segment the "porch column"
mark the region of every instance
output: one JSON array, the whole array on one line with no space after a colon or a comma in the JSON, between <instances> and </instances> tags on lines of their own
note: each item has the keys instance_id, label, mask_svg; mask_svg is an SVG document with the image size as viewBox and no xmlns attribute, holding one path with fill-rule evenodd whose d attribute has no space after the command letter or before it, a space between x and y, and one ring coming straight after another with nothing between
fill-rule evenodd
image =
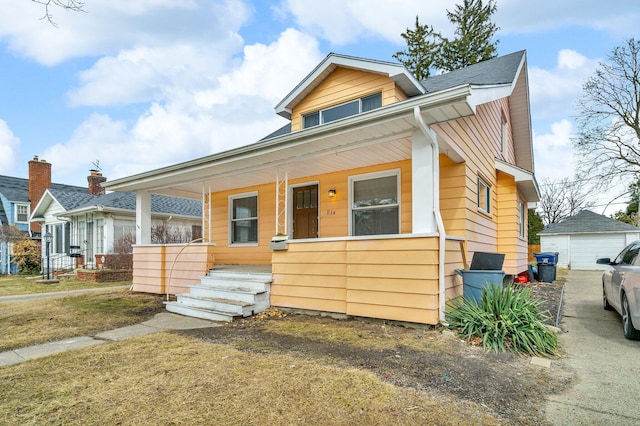
<instances>
[{"instance_id":1,"label":"porch column","mask_svg":"<svg viewBox=\"0 0 640 426\"><path fill-rule=\"evenodd\" d=\"M151 244L151 193L147 191L136 191L136 244Z\"/></svg>"},{"instance_id":2,"label":"porch column","mask_svg":"<svg viewBox=\"0 0 640 426\"><path fill-rule=\"evenodd\" d=\"M415 130L412 136L412 233L431 233L436 232L436 226L434 212L434 194L440 193L435 186L439 183L435 177L434 162L433 142L428 140L426 135L419 130ZM435 134L432 130L429 135L435 140Z\"/></svg>"}]
</instances>

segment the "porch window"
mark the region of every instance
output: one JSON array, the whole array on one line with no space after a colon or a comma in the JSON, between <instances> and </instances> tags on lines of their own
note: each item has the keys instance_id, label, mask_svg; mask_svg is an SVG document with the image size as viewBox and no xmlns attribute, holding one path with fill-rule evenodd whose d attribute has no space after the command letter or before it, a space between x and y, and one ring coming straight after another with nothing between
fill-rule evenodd
<instances>
[{"instance_id":1,"label":"porch window","mask_svg":"<svg viewBox=\"0 0 640 426\"><path fill-rule=\"evenodd\" d=\"M490 187L483 179L479 177L478 180L478 198L477 203L479 208L485 212L490 214Z\"/></svg>"},{"instance_id":2,"label":"porch window","mask_svg":"<svg viewBox=\"0 0 640 426\"><path fill-rule=\"evenodd\" d=\"M257 193L238 195L230 197L230 216L231 220L230 227L230 244L257 244L258 240L258 198Z\"/></svg>"},{"instance_id":3,"label":"porch window","mask_svg":"<svg viewBox=\"0 0 640 426\"><path fill-rule=\"evenodd\" d=\"M104 219L97 219L96 222L96 254L103 254L104 252Z\"/></svg>"},{"instance_id":4,"label":"porch window","mask_svg":"<svg viewBox=\"0 0 640 426\"><path fill-rule=\"evenodd\" d=\"M359 113L366 112L378 108L382 106L382 93L375 93L375 94L367 96L348 102L336 106L313 112L309 114L303 115L303 128L307 128L334 121L343 118L355 115Z\"/></svg>"},{"instance_id":5,"label":"porch window","mask_svg":"<svg viewBox=\"0 0 640 426\"><path fill-rule=\"evenodd\" d=\"M400 229L399 194L399 171L394 171L390 173L378 173L351 177L351 234L355 236L391 234L398 234Z\"/></svg>"}]
</instances>

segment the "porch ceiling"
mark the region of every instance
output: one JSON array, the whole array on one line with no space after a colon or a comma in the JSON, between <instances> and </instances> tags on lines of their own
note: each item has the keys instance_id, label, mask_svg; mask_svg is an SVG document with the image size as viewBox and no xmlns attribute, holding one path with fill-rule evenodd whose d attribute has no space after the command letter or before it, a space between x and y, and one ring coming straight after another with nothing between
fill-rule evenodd
<instances>
[{"instance_id":1,"label":"porch ceiling","mask_svg":"<svg viewBox=\"0 0 640 426\"><path fill-rule=\"evenodd\" d=\"M472 115L475 111L467 101L470 90L468 86L461 86L435 94L422 96L345 119L249 145L232 150L121 179L109 182L105 185L109 190L124 191L146 190L155 193L197 199L201 198L203 192L228 190L275 182L277 173L283 178L285 171L291 179L410 159L412 151L411 140L416 127L413 108L420 107L425 121L428 125ZM441 147L444 153L447 147Z\"/></svg>"}]
</instances>

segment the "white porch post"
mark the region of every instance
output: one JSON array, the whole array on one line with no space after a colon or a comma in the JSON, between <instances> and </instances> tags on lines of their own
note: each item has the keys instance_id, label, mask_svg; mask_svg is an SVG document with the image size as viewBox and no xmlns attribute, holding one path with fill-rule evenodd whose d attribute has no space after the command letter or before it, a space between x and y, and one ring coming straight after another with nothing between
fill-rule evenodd
<instances>
[{"instance_id":1,"label":"white porch post","mask_svg":"<svg viewBox=\"0 0 640 426\"><path fill-rule=\"evenodd\" d=\"M435 186L437 183L434 178L434 173L433 166L434 162L432 144L421 130L415 130L412 137L412 233L431 233L436 231L436 226L434 214L434 193L438 192ZM431 137L435 139L435 134L431 132Z\"/></svg>"},{"instance_id":2,"label":"white porch post","mask_svg":"<svg viewBox=\"0 0 640 426\"><path fill-rule=\"evenodd\" d=\"M136 191L136 244L151 244L151 193L147 191Z\"/></svg>"}]
</instances>

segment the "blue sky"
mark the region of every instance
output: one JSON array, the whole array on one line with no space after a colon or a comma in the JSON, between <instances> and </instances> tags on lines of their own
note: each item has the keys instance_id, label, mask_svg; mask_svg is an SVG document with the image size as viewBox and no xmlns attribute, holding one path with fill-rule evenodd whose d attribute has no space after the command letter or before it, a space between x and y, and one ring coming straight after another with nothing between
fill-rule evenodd
<instances>
[{"instance_id":1,"label":"blue sky","mask_svg":"<svg viewBox=\"0 0 640 426\"><path fill-rule=\"evenodd\" d=\"M454 9L456 0L327 0L320 2L297 0L265 1L213 0L86 0L85 14L53 10L57 28L40 19L45 9L31 0L0 0L0 133L0 174L27 177L27 163L35 154L53 164L53 181L85 186L88 172L98 160L105 176L113 179L254 142L285 123L272 109L329 52L392 61L391 55L405 46L399 34L413 25L416 16L446 34L452 33L445 11ZM535 2L520 0L498 0L498 10L493 19L498 26L499 55L527 49L536 172L539 181L573 175L573 160L570 138L574 129L573 104L583 82L614 47L633 35L640 18L640 1L618 0L613 7L599 0L572 0ZM612 194L596 194L597 204L605 205Z\"/></svg>"}]
</instances>

